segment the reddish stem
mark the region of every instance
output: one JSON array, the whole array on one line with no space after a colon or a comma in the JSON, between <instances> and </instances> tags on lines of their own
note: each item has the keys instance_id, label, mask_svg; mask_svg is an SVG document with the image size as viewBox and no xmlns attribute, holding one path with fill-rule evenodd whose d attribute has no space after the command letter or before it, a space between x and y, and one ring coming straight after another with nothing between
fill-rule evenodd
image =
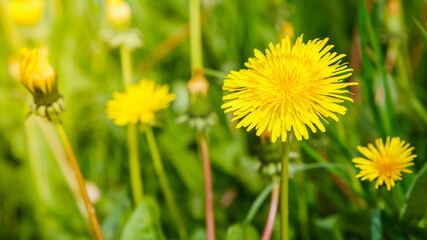
<instances>
[{"instance_id":1,"label":"reddish stem","mask_svg":"<svg viewBox=\"0 0 427 240\"><path fill-rule=\"evenodd\" d=\"M205 136L203 133L199 133L199 142L200 148L203 164L204 173L205 193L206 216L206 228L207 240L215 240L215 232L214 214L213 195L212 182L210 162L208 148Z\"/></svg>"},{"instance_id":2,"label":"reddish stem","mask_svg":"<svg viewBox=\"0 0 427 240\"><path fill-rule=\"evenodd\" d=\"M279 183L276 183L273 187L272 191L270 204L270 208L267 220L261 240L270 240L274 226L277 211L278 207L279 193Z\"/></svg>"}]
</instances>

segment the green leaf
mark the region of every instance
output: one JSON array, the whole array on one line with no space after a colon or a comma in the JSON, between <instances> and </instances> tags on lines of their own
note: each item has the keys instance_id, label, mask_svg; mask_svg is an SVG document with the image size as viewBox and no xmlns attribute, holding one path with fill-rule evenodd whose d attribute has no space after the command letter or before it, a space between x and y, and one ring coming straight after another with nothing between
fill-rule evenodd
<instances>
[{"instance_id":1,"label":"green leaf","mask_svg":"<svg viewBox=\"0 0 427 240\"><path fill-rule=\"evenodd\" d=\"M377 209L373 211L371 215L371 232L372 240L382 240L382 229L381 214L381 210L379 209Z\"/></svg>"},{"instance_id":2,"label":"green leaf","mask_svg":"<svg viewBox=\"0 0 427 240\"><path fill-rule=\"evenodd\" d=\"M164 239L162 231L159 224L159 208L155 201L149 197L144 197L144 200L139 204L125 224L120 238L122 240L145 240Z\"/></svg>"},{"instance_id":3,"label":"green leaf","mask_svg":"<svg viewBox=\"0 0 427 240\"><path fill-rule=\"evenodd\" d=\"M259 235L256 229L251 225L247 225L245 226L241 224L237 224L230 226L227 231L226 240L255 240L259 239Z\"/></svg>"},{"instance_id":4,"label":"green leaf","mask_svg":"<svg viewBox=\"0 0 427 240\"><path fill-rule=\"evenodd\" d=\"M277 178L265 187L263 191L260 193L251 206L251 207L249 210L248 214L247 214L243 225L247 225L251 222L259 208L260 208L262 204L265 200L270 194L274 185L280 182L280 178Z\"/></svg>"},{"instance_id":5,"label":"green leaf","mask_svg":"<svg viewBox=\"0 0 427 240\"><path fill-rule=\"evenodd\" d=\"M400 217L402 222L412 225L417 225L424 217L426 213L427 209L427 164L425 164L421 170L417 175L406 195L405 200L403 204L401 209L401 213Z\"/></svg>"},{"instance_id":6,"label":"green leaf","mask_svg":"<svg viewBox=\"0 0 427 240\"><path fill-rule=\"evenodd\" d=\"M422 34L425 38L426 42L427 40L427 32L425 28L424 30L424 28L414 17L414 21L416 25L419 29Z\"/></svg>"}]
</instances>

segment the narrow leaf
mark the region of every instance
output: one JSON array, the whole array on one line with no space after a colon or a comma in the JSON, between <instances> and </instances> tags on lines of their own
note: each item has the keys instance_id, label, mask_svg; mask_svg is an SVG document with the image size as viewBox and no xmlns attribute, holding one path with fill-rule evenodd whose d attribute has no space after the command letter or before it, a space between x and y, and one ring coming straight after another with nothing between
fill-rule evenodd
<instances>
[{"instance_id":1,"label":"narrow leaf","mask_svg":"<svg viewBox=\"0 0 427 240\"><path fill-rule=\"evenodd\" d=\"M382 240L382 229L381 214L381 210L379 209L377 209L373 211L371 215L371 232L372 240Z\"/></svg>"},{"instance_id":2,"label":"narrow leaf","mask_svg":"<svg viewBox=\"0 0 427 240\"><path fill-rule=\"evenodd\" d=\"M401 211L401 221L408 224L416 226L424 217L426 213L427 209L427 163L421 170L417 175L406 195L405 200L402 206Z\"/></svg>"}]
</instances>

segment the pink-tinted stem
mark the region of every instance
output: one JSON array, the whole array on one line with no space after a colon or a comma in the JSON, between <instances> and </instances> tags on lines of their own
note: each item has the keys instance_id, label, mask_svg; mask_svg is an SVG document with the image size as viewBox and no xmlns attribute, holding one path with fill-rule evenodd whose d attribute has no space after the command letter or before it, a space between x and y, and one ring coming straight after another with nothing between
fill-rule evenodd
<instances>
[{"instance_id":1,"label":"pink-tinted stem","mask_svg":"<svg viewBox=\"0 0 427 240\"><path fill-rule=\"evenodd\" d=\"M207 240L215 240L215 231L214 214L213 195L212 182L210 162L207 143L204 133L199 133L199 141L203 165L204 172L205 192L206 217L206 228Z\"/></svg>"},{"instance_id":2,"label":"pink-tinted stem","mask_svg":"<svg viewBox=\"0 0 427 240\"><path fill-rule=\"evenodd\" d=\"M267 220L261 240L270 240L274 226L277 211L278 207L279 193L279 183L278 183L273 186L270 204L270 208Z\"/></svg>"}]
</instances>

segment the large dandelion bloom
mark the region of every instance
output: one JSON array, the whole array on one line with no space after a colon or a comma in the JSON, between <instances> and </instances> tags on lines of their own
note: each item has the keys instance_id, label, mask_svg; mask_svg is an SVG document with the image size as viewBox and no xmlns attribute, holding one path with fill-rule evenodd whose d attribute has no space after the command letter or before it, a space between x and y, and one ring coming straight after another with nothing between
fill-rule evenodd
<instances>
[{"instance_id":1,"label":"large dandelion bloom","mask_svg":"<svg viewBox=\"0 0 427 240\"><path fill-rule=\"evenodd\" d=\"M405 144L405 141L402 141L397 137L392 138L388 137L384 146L382 139L375 139L375 148L372 144L368 144L368 147L364 147L358 146L358 149L366 158L359 157L353 158L352 162L356 163L356 167L362 169L356 177L361 178L361 180L368 180L372 181L376 179L376 188L385 183L389 191L395 184L395 182L402 179L402 172L411 173L413 172L406 168L415 164L411 161L417 156L411 153L415 147L409 147L409 143Z\"/></svg>"},{"instance_id":2,"label":"large dandelion bloom","mask_svg":"<svg viewBox=\"0 0 427 240\"><path fill-rule=\"evenodd\" d=\"M174 100L175 96L173 93L169 93L169 85L158 85L153 81L142 79L140 83L128 86L124 93L114 92L113 95L113 99L107 102L107 112L108 118L112 119L116 125L123 126L129 124L143 123L144 124L151 124L155 117L155 113L160 110L168 107L170 102Z\"/></svg>"},{"instance_id":3,"label":"large dandelion bloom","mask_svg":"<svg viewBox=\"0 0 427 240\"><path fill-rule=\"evenodd\" d=\"M222 105L226 112L235 112L232 121L240 119L236 127L247 127L247 132L254 128L259 137L266 129L272 132L271 140L275 142L280 136L282 141L286 141L288 131L292 130L298 140L309 139L307 125L314 134L317 128L324 133L325 128L321 120L330 117L338 122L337 113L344 115L347 109L340 105L344 100L352 101L352 99L341 94L350 92L344 88L358 83L343 83L342 79L349 77L352 71L340 60L346 55L328 52L334 45L326 45L328 39L321 40L317 39L303 43L302 34L293 47L288 36L275 46L271 42L265 55L255 48L255 57L250 59L245 65L249 69L243 69L238 72L233 71L225 78L223 89L231 92L222 99L230 101Z\"/></svg>"}]
</instances>

